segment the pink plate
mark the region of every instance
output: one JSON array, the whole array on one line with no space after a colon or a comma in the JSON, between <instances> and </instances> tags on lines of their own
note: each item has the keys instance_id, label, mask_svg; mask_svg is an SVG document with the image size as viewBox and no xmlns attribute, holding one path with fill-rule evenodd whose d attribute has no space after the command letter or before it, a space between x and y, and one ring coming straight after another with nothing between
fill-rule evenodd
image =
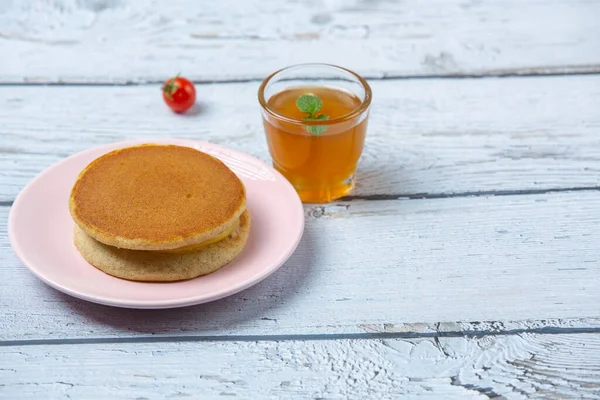
<instances>
[{"instance_id":1,"label":"pink plate","mask_svg":"<svg viewBox=\"0 0 600 400\"><path fill-rule=\"evenodd\" d=\"M170 139L122 142L94 148L71 156L44 171L25 187L16 199L9 216L9 235L11 244L18 257L36 276L49 285L63 292L78 298L106 305L133 308L168 308L192 305L212 301L236 293L261 281L276 270L289 258L296 248L303 233L304 217L302 204L294 189L280 174L264 163L249 155L217 145L189 140ZM248 208L252 216L252 224L249 240L240 256L227 266L211 274L186 281L170 283L147 283L127 281L107 275L89 264L82 258L73 244L73 223L68 208L69 193L78 174L89 162L105 153L115 149L141 143L166 143L192 147L211 154L224 162L238 175L246 186Z\"/></svg>"}]
</instances>

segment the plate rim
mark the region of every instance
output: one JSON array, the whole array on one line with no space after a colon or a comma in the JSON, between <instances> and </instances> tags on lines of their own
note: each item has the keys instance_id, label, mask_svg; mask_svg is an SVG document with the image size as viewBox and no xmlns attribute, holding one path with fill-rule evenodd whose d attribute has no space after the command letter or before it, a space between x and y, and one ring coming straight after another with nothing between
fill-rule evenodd
<instances>
[{"instance_id":1,"label":"plate rim","mask_svg":"<svg viewBox=\"0 0 600 400\"><path fill-rule=\"evenodd\" d=\"M303 205L296 191L283 175L265 162L250 154L222 145L199 140L172 138L151 138L120 141L102 144L76 152L52 164L39 173L24 186L17 195L10 209L7 223L9 242L13 251L22 264L35 276L49 286L61 292L76 298L98 304L122 308L137 309L163 309L185 307L212 302L238 293L262 281L281 268L296 250L304 234L305 222ZM104 151L108 152L120 148L140 144L151 144L172 144L192 147L206 146L229 153L240 155L253 161L266 168L277 177L280 184L295 194L300 218L299 233L285 255L272 262L274 266L254 275L240 284L230 286L220 290L207 297L201 295L177 299L161 300L143 300L125 301L104 296L93 296L80 291L69 288L48 278L29 262L25 253L16 240L15 223L15 210L20 209L20 203L30 189L54 169L70 160L98 151ZM201 276L193 279L201 279ZM90 267L94 268L90 263ZM121 278L111 277L115 279Z\"/></svg>"}]
</instances>

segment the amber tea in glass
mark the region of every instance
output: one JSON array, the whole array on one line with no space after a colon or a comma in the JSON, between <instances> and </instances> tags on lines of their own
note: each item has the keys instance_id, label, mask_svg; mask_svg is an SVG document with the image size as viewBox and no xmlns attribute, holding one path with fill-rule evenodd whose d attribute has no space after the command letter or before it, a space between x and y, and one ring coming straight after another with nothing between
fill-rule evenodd
<instances>
[{"instance_id":1,"label":"amber tea in glass","mask_svg":"<svg viewBox=\"0 0 600 400\"><path fill-rule=\"evenodd\" d=\"M305 64L286 68L274 73L263 82L259 90L259 101L262 107L265 132L274 167L290 181L304 202L319 203L328 202L349 194L354 187L357 164L362 153L366 132L371 94L370 88L366 81L356 74L343 68L322 64Z\"/></svg>"}]
</instances>

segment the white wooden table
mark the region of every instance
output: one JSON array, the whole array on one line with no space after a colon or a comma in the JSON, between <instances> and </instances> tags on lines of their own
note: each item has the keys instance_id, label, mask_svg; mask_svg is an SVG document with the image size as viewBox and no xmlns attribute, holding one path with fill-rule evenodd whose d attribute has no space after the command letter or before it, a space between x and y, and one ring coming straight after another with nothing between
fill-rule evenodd
<instances>
[{"instance_id":1,"label":"white wooden table","mask_svg":"<svg viewBox=\"0 0 600 400\"><path fill-rule=\"evenodd\" d=\"M391 399L421 397L435 399L600 398L600 0L295 1L271 0L222 1L40 0L0 2L0 399L218 399L230 396L245 399ZM176 310L142 311L105 307L70 298L42 284L19 262L8 244L6 221L13 200L26 183L45 168L71 154L93 146L126 139L168 137L191 138L227 145L269 161L255 94L261 79L278 67L310 61L343 64L368 78L375 94L367 141L360 167L358 187L351 197L325 206L306 206L306 231L299 249L279 272L249 290L218 302ZM196 81L201 111L194 115L174 116L161 101L160 82L178 71Z\"/></svg>"}]
</instances>

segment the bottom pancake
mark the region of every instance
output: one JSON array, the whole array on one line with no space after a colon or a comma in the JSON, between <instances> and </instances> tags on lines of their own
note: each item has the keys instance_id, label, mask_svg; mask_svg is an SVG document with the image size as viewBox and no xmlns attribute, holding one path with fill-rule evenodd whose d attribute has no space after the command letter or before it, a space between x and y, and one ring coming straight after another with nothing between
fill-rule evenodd
<instances>
[{"instance_id":1,"label":"bottom pancake","mask_svg":"<svg viewBox=\"0 0 600 400\"><path fill-rule=\"evenodd\" d=\"M75 225L74 234L75 245L85 260L102 271L113 276L134 281L160 282L186 280L211 273L223 267L235 259L242 251L247 241L249 235L251 220L249 212L247 210L241 215L238 229L227 238L196 251L188 253L178 254L163 253L156 251L144 251L121 249L103 244L92 238Z\"/></svg>"}]
</instances>

